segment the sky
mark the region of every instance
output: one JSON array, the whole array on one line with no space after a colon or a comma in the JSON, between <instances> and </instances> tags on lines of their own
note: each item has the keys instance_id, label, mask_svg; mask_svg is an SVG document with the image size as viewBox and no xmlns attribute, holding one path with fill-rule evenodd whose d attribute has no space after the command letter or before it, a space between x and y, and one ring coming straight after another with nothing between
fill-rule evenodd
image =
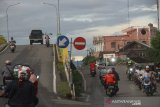
<instances>
[{"instance_id":1,"label":"sky","mask_svg":"<svg viewBox=\"0 0 160 107\"><path fill-rule=\"evenodd\" d=\"M83 50L79 51L73 48L73 56L81 56L81 55L85 56L88 52L86 50L93 47L93 36L102 36L115 35L122 34L121 30L122 30L130 26L147 26L150 22L157 26L157 17L156 0L129 0L129 9L128 6L128 0L60 0L60 5L61 27L61 34L66 35L70 40L71 36L73 39L80 36L85 38L87 42L87 47ZM10 35L14 37L19 45L29 44L29 40L28 37L32 29L42 29L44 33L52 33L51 39L52 43L56 43L56 23L57 18L56 14L56 10L54 6L46 5L42 3L44 2L53 4L57 6L57 0L0 0L0 34L5 35L7 38L6 10L8 6L14 4L19 3L21 4L13 6L8 9L9 29ZM128 16L128 11L129 13L129 19Z\"/></svg>"}]
</instances>

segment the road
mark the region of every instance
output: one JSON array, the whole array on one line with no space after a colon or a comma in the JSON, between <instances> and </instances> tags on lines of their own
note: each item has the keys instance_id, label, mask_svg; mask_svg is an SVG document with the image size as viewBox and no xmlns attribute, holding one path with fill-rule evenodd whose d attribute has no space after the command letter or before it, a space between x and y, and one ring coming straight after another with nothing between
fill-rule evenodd
<instances>
[{"instance_id":1,"label":"road","mask_svg":"<svg viewBox=\"0 0 160 107\"><path fill-rule=\"evenodd\" d=\"M2 68L4 65L5 60L9 59L10 60L15 64L29 64L34 70L34 72L40 76L39 83L39 93L38 91L39 102L38 107L54 107L52 106L61 107L66 107L67 104L68 106L69 107L73 107L76 105L78 106L76 107L88 106L89 104L87 103L72 101L57 99L53 93L52 91L53 89L53 47L48 48L43 45L23 45L21 46L17 46L16 51L15 53L11 53L9 49L4 52L1 54L0 55L0 67ZM0 107L3 107L4 105L7 101L7 99L1 98L0 99ZM0 74L0 84L2 84L2 77Z\"/></svg>"},{"instance_id":2,"label":"road","mask_svg":"<svg viewBox=\"0 0 160 107\"><path fill-rule=\"evenodd\" d=\"M131 100L135 99L136 100L140 100L142 105L137 107L150 107L151 105L155 107L159 107L160 105L159 101L160 99L159 94L160 89L158 87L158 93L153 97L146 97L146 96L143 92L138 89L132 81L128 81L126 77L125 72L126 67L122 65L116 67L117 70L120 75L121 82L120 80L119 85L120 89L117 95L118 96L112 98L108 98L105 94L104 88L103 87L100 83L98 76L94 77L90 77L89 73L87 68L83 69L83 73L87 83L87 97L84 98L86 102L70 101L71 100L58 99L55 96L52 91L53 85L53 72L52 74L53 68L53 47L47 48L43 45L31 45L33 46L28 45L29 46L25 45L21 46L17 46L16 52L12 53L8 50L1 54L0 55L0 67L4 67L4 61L8 59L9 59L15 63L18 64L18 63L27 64L31 65L31 66L40 77L39 92L38 96L40 101L39 102L38 107L90 107L130 107L130 105L129 104L125 104L119 103L118 106L115 104L109 104L103 101L120 100ZM5 102L8 100L0 97L0 107L3 107ZM0 75L0 82L2 85L2 78Z\"/></svg>"},{"instance_id":3,"label":"road","mask_svg":"<svg viewBox=\"0 0 160 107\"><path fill-rule=\"evenodd\" d=\"M157 89L158 93L154 93L156 94L152 97L148 97L141 91L138 88L133 82L134 81L128 81L126 77L125 70L126 72L126 66L122 65L118 65L120 66L116 66L116 69L120 76L119 89L120 89L116 96L112 98L107 97L105 94L105 93L104 89L99 80L99 78L98 76L94 77L91 77L89 74L89 69L86 68L81 71L83 72L85 79L86 77L87 87L87 92L88 96L86 100L92 104L92 107L134 107L133 105L125 103L124 105L124 101L123 103L121 102L125 100L132 101L130 100L139 101L141 102L141 104L136 106L141 107L152 107L150 106L156 107L160 107L160 88ZM108 101L116 101L110 104ZM113 104L117 101L118 104ZM118 102L119 99L119 104Z\"/></svg>"}]
</instances>

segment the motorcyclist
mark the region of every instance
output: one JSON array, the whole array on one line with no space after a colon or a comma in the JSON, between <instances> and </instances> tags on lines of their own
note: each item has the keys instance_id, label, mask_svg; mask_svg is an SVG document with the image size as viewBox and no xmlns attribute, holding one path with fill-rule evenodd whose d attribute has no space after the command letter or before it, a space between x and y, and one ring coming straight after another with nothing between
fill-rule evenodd
<instances>
[{"instance_id":1,"label":"motorcyclist","mask_svg":"<svg viewBox=\"0 0 160 107\"><path fill-rule=\"evenodd\" d=\"M112 73L114 74L116 79L116 83L117 91L119 91L118 82L119 80L120 82L120 78L119 75L116 71L114 67L110 68L112 69Z\"/></svg>"},{"instance_id":2,"label":"motorcyclist","mask_svg":"<svg viewBox=\"0 0 160 107\"><path fill-rule=\"evenodd\" d=\"M49 39L50 39L49 35L46 34L45 37L45 41L47 45L47 41L49 44Z\"/></svg>"},{"instance_id":3,"label":"motorcyclist","mask_svg":"<svg viewBox=\"0 0 160 107\"><path fill-rule=\"evenodd\" d=\"M31 70L30 75L29 81L30 81L34 84L35 90L35 94L37 97L38 91L38 79L34 72L32 71Z\"/></svg>"},{"instance_id":4,"label":"motorcyclist","mask_svg":"<svg viewBox=\"0 0 160 107\"><path fill-rule=\"evenodd\" d=\"M12 66L12 62L10 60L6 60L5 62L5 66L2 70L3 81L3 85L6 85L8 80L8 82L13 79L13 75Z\"/></svg>"},{"instance_id":5,"label":"motorcyclist","mask_svg":"<svg viewBox=\"0 0 160 107\"><path fill-rule=\"evenodd\" d=\"M145 82L145 80L149 80L154 88L155 93L157 88L155 81L155 78L153 74L150 70L150 67L147 65L144 73L142 78Z\"/></svg>"},{"instance_id":6,"label":"motorcyclist","mask_svg":"<svg viewBox=\"0 0 160 107\"><path fill-rule=\"evenodd\" d=\"M96 74L96 66L95 62L91 62L93 63L90 63L89 67L90 65L90 72L91 74L93 70Z\"/></svg>"},{"instance_id":7,"label":"motorcyclist","mask_svg":"<svg viewBox=\"0 0 160 107\"><path fill-rule=\"evenodd\" d=\"M114 73L113 74L112 69L108 69L107 73L108 72L104 77L104 80L105 86L103 87L108 88L109 85L115 85L116 83L116 77Z\"/></svg>"},{"instance_id":8,"label":"motorcyclist","mask_svg":"<svg viewBox=\"0 0 160 107\"><path fill-rule=\"evenodd\" d=\"M8 94L9 99L8 102L9 106L12 107L35 107L35 106L38 102L36 101L38 101L36 96L35 95L35 91L33 83L32 84L29 80L30 74L29 68L25 66L23 66L19 69L18 74L18 78L14 80L6 86L4 90L2 91L0 91L0 96L5 96L3 95Z\"/></svg>"},{"instance_id":9,"label":"motorcyclist","mask_svg":"<svg viewBox=\"0 0 160 107\"><path fill-rule=\"evenodd\" d=\"M15 47L16 42L12 36L11 38L10 45L14 45Z\"/></svg>"}]
</instances>

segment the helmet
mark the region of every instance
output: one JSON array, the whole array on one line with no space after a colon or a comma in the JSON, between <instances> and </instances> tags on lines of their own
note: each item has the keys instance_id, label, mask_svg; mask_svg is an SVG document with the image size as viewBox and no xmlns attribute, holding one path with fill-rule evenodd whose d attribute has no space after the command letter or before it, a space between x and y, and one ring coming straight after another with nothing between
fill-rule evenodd
<instances>
[{"instance_id":1,"label":"helmet","mask_svg":"<svg viewBox=\"0 0 160 107\"><path fill-rule=\"evenodd\" d=\"M31 69L30 68L26 66L22 66L19 70L18 73L18 77L19 81L21 81L28 80L30 76L30 73Z\"/></svg>"},{"instance_id":2,"label":"helmet","mask_svg":"<svg viewBox=\"0 0 160 107\"><path fill-rule=\"evenodd\" d=\"M146 68L147 69L151 68L147 65Z\"/></svg>"},{"instance_id":3,"label":"helmet","mask_svg":"<svg viewBox=\"0 0 160 107\"><path fill-rule=\"evenodd\" d=\"M108 69L107 72L108 73L112 73L112 69Z\"/></svg>"},{"instance_id":4,"label":"helmet","mask_svg":"<svg viewBox=\"0 0 160 107\"><path fill-rule=\"evenodd\" d=\"M113 67L110 69L113 71L115 71L115 68Z\"/></svg>"},{"instance_id":5,"label":"helmet","mask_svg":"<svg viewBox=\"0 0 160 107\"><path fill-rule=\"evenodd\" d=\"M6 60L5 63L7 65L11 65L11 61L10 60Z\"/></svg>"},{"instance_id":6,"label":"helmet","mask_svg":"<svg viewBox=\"0 0 160 107\"><path fill-rule=\"evenodd\" d=\"M11 40L13 40L13 37L11 37Z\"/></svg>"}]
</instances>

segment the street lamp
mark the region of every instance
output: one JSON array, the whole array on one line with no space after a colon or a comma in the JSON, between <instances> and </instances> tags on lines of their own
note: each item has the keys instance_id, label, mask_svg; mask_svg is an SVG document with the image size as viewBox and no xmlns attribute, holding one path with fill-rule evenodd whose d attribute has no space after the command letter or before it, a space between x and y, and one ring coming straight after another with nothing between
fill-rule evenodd
<instances>
[{"instance_id":1,"label":"street lamp","mask_svg":"<svg viewBox=\"0 0 160 107\"><path fill-rule=\"evenodd\" d=\"M43 4L49 5L52 6L56 9L57 21L57 36L60 35L60 18L59 5L59 0L58 1L58 7L54 4L44 2Z\"/></svg>"},{"instance_id":2,"label":"street lamp","mask_svg":"<svg viewBox=\"0 0 160 107\"><path fill-rule=\"evenodd\" d=\"M17 3L15 4L9 5L6 10L7 23L7 28L8 40L9 43L9 37L10 37L9 33L9 29L8 16L8 12L9 8L15 6L15 5L19 5L21 3Z\"/></svg>"}]
</instances>

